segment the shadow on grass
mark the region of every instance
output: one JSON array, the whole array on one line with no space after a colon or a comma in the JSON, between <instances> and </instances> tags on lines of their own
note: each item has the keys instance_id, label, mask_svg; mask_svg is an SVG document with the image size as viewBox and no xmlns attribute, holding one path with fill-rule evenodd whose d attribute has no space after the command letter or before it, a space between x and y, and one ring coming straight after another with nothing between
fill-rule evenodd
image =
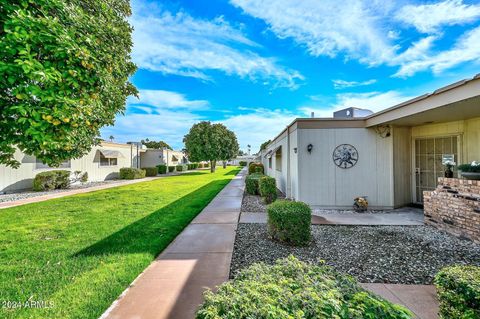
<instances>
[{"instance_id":1,"label":"shadow on grass","mask_svg":"<svg viewBox=\"0 0 480 319\"><path fill-rule=\"evenodd\" d=\"M199 214L223 188L230 180L218 180L213 181L158 210L129 225L98 242L74 254L73 257L115 254L144 253L148 253L155 257L187 226L194 217Z\"/></svg>"},{"instance_id":2,"label":"shadow on grass","mask_svg":"<svg viewBox=\"0 0 480 319\"><path fill-rule=\"evenodd\" d=\"M240 171L242 169L237 169L230 171L224 174L225 176L228 175L237 175Z\"/></svg>"}]
</instances>

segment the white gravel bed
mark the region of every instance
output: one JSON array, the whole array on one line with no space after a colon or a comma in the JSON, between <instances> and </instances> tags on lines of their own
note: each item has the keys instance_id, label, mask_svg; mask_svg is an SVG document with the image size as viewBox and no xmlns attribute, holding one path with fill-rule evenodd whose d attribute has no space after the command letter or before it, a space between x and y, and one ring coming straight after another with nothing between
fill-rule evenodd
<instances>
[{"instance_id":1,"label":"white gravel bed","mask_svg":"<svg viewBox=\"0 0 480 319\"><path fill-rule=\"evenodd\" d=\"M20 200L39 196L60 193L77 189L83 189L98 186L117 183L121 182L121 180L107 180L109 181L90 182L80 185L73 185L67 189L59 189L48 191L30 191L32 190L26 191L15 192L4 194L0 194L0 202L8 202Z\"/></svg>"},{"instance_id":2,"label":"white gravel bed","mask_svg":"<svg viewBox=\"0 0 480 319\"><path fill-rule=\"evenodd\" d=\"M361 282L374 283L431 284L435 274L443 267L454 264L469 264L480 265L480 246L468 240L462 240L429 226L346 226L312 225L313 240L308 247L292 247L270 240L267 236L265 224L239 224L236 237L231 267L231 278L239 270L253 263L262 261L271 264L277 259L293 254L301 260L313 262L323 260L329 265L333 266L338 270L354 276Z\"/></svg>"},{"instance_id":3,"label":"white gravel bed","mask_svg":"<svg viewBox=\"0 0 480 319\"><path fill-rule=\"evenodd\" d=\"M261 197L257 195L251 195L244 191L243 199L242 201L241 212L258 213L265 213L266 211L266 205ZM285 198L285 195L279 190L277 190L277 195L279 199Z\"/></svg>"}]
</instances>

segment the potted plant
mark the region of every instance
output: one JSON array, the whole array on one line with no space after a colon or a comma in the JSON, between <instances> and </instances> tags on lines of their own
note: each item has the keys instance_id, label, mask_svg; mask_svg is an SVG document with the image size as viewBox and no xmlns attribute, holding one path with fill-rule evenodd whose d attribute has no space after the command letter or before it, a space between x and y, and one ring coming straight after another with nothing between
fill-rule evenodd
<instances>
[{"instance_id":1,"label":"potted plant","mask_svg":"<svg viewBox=\"0 0 480 319\"><path fill-rule=\"evenodd\" d=\"M367 210L368 208L368 203L367 196L359 196L361 197L356 197L354 200L354 210L358 212L363 212Z\"/></svg>"},{"instance_id":2,"label":"potted plant","mask_svg":"<svg viewBox=\"0 0 480 319\"><path fill-rule=\"evenodd\" d=\"M445 168L444 171L444 177L449 178L453 178L453 177L454 174L452 169L454 165L455 167L455 162L451 161L452 160L448 160L443 163L443 164Z\"/></svg>"},{"instance_id":3,"label":"potted plant","mask_svg":"<svg viewBox=\"0 0 480 319\"><path fill-rule=\"evenodd\" d=\"M458 168L461 172L461 175L465 178L471 180L480 180L480 163L475 161L474 161L469 164L463 164L458 166Z\"/></svg>"}]
</instances>

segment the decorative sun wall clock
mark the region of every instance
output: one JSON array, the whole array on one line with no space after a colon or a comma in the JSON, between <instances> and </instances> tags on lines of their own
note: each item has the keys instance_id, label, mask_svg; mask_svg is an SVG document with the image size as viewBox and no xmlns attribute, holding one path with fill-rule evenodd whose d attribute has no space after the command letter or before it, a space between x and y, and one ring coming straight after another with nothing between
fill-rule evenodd
<instances>
[{"instance_id":1,"label":"decorative sun wall clock","mask_svg":"<svg viewBox=\"0 0 480 319\"><path fill-rule=\"evenodd\" d=\"M358 152L355 147L349 144L341 144L336 147L333 153L333 160L334 162L339 168L346 169L353 167L357 162L358 160Z\"/></svg>"}]
</instances>

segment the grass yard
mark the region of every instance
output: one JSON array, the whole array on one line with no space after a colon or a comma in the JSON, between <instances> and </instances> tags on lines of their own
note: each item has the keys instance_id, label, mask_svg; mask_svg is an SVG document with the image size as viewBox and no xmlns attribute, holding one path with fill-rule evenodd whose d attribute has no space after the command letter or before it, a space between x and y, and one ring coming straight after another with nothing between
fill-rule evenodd
<instances>
[{"instance_id":1,"label":"grass yard","mask_svg":"<svg viewBox=\"0 0 480 319\"><path fill-rule=\"evenodd\" d=\"M1 304L0 318L98 318L143 269L166 247L239 171L235 166L225 169L217 167L217 172L201 171L125 186L0 210L0 299ZM43 302L51 308L34 308L33 302ZM15 305L7 301L24 303L20 309L10 309Z\"/></svg>"}]
</instances>

